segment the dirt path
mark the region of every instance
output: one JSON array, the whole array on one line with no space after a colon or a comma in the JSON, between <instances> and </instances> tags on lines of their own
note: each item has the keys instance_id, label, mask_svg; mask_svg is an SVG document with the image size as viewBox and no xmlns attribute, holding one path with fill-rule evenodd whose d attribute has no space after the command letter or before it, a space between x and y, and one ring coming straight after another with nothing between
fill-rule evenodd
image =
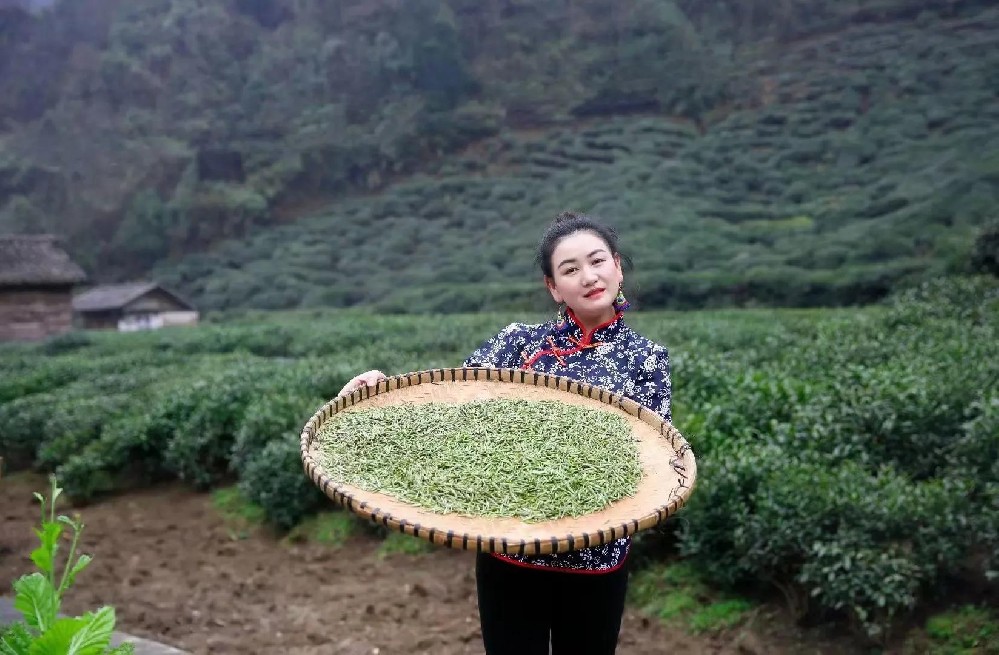
<instances>
[{"instance_id":1,"label":"dirt path","mask_svg":"<svg viewBox=\"0 0 999 655\"><path fill-rule=\"evenodd\" d=\"M425 555L377 556L378 540L359 536L341 549L310 543L292 544L262 533L235 540L207 497L173 485L106 500L80 509L86 525L82 549L96 557L67 601L65 612L93 610L100 602L115 605L119 616L118 629L198 653L387 654L402 653L481 654L471 553L441 549ZM27 555L36 543L31 531L39 512L31 493L47 488L43 477L21 475L0 481L0 593L9 594L11 581L31 568ZM751 639L692 637L627 611L618 652L627 655L778 652Z\"/></svg>"}]
</instances>

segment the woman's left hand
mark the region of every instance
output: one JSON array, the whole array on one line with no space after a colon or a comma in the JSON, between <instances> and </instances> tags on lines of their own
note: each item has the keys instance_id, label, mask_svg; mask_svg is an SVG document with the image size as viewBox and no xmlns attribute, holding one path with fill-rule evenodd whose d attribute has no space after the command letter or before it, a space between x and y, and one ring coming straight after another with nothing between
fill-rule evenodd
<instances>
[{"instance_id":1,"label":"woman's left hand","mask_svg":"<svg viewBox=\"0 0 999 655\"><path fill-rule=\"evenodd\" d=\"M385 374L378 370L371 370L356 376L346 383L339 393L338 397L354 391L365 386L372 386L376 384L380 381L386 379Z\"/></svg>"}]
</instances>

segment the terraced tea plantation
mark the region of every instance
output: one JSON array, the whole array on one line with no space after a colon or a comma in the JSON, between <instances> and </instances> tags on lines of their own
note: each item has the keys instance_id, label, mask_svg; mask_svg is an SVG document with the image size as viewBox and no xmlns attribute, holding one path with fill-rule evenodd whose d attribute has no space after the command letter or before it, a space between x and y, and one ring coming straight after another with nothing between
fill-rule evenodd
<instances>
[{"instance_id":1,"label":"terraced tea plantation","mask_svg":"<svg viewBox=\"0 0 999 655\"><path fill-rule=\"evenodd\" d=\"M700 126L665 115L584 118L534 131L507 131L479 142L458 156L446 157L374 194L337 201L315 216L161 266L155 274L206 308L278 308L365 305L392 312L538 311L548 303L533 262L535 242L546 224L561 209L572 208L603 216L620 228L623 248L636 265L626 281L633 297L643 307L684 308L752 303L802 306L857 303L878 299L897 284L962 265L978 226L992 218L999 199L999 144L999 7L965 17L922 23L915 21L860 24L830 35L796 41L752 57L740 52L730 104Z\"/></svg>"}]
</instances>

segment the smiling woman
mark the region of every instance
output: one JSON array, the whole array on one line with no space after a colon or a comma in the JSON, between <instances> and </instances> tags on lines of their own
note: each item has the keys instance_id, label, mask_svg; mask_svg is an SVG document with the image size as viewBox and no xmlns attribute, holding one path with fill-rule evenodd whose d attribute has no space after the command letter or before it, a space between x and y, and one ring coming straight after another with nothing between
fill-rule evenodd
<instances>
[{"instance_id":1,"label":"smiling woman","mask_svg":"<svg viewBox=\"0 0 999 655\"><path fill-rule=\"evenodd\" d=\"M543 272L546 285L556 303L571 307L584 328L591 328L613 319L623 307L618 306L623 300L623 273L621 265L621 255L618 251L616 235L607 227L569 212L558 216L540 243L538 260Z\"/></svg>"},{"instance_id":2,"label":"smiling woman","mask_svg":"<svg viewBox=\"0 0 999 655\"><path fill-rule=\"evenodd\" d=\"M628 397L671 423L671 391L669 354L666 348L634 332L622 318L629 305L623 294L624 276L616 232L595 218L565 211L552 222L538 243L537 260L544 284L559 308L555 320L533 325L513 322L479 347L463 362L466 367L517 368L566 377ZM482 632L487 655L547 653L550 642L552 655L583 652L608 655L615 652L628 582L626 562L631 546L630 536L600 546L544 555L478 554L476 567ZM341 395L386 378L379 370L360 374L345 385ZM545 611L523 612L524 598L553 599ZM522 438L542 442L539 457L553 456L544 446L545 436L525 430Z\"/></svg>"}]
</instances>

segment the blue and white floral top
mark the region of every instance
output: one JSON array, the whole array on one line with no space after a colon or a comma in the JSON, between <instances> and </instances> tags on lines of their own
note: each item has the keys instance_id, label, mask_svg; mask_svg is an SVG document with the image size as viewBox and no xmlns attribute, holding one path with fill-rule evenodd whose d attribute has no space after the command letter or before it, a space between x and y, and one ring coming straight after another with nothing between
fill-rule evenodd
<instances>
[{"instance_id":1,"label":"blue and white floral top","mask_svg":"<svg viewBox=\"0 0 999 655\"><path fill-rule=\"evenodd\" d=\"M554 320L538 325L512 323L475 350L464 362L465 367L482 366L530 370L564 376L621 394L645 406L671 422L671 389L669 356L666 348L640 335L626 325L620 313L612 320L588 332L584 331L570 310L568 320L560 327ZM605 545L556 554L523 556L495 554L495 556L524 566L562 569L575 572L602 573L612 571L623 564L631 545L631 537L626 537Z\"/></svg>"}]
</instances>

